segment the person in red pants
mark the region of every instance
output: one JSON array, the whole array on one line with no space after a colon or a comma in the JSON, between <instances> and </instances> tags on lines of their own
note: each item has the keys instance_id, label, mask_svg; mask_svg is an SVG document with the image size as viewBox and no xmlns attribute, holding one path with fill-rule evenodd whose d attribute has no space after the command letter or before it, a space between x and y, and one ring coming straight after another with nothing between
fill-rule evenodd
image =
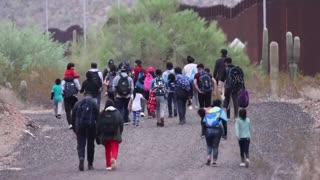
<instances>
[{"instance_id":1,"label":"person in red pants","mask_svg":"<svg viewBox=\"0 0 320 180\"><path fill-rule=\"evenodd\" d=\"M96 138L97 144L101 144L105 146L106 164L106 169L108 170L112 170L116 168L116 163L118 158L119 146L119 145L122 141L123 123L123 119L121 114L115 107L115 103L111 100L107 100L105 108L100 114L97 123L97 127Z\"/></svg>"}]
</instances>

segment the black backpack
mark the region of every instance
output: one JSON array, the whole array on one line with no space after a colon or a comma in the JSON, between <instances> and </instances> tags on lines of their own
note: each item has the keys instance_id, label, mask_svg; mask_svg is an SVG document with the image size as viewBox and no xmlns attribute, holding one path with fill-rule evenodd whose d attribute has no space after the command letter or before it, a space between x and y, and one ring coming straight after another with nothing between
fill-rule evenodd
<instances>
[{"instance_id":1,"label":"black backpack","mask_svg":"<svg viewBox=\"0 0 320 180\"><path fill-rule=\"evenodd\" d=\"M77 109L76 114L77 120L77 124L81 127L91 127L95 125L95 122L97 118L96 115L97 115L95 111L95 102L91 99L83 99L80 103Z\"/></svg>"},{"instance_id":2,"label":"black backpack","mask_svg":"<svg viewBox=\"0 0 320 180\"><path fill-rule=\"evenodd\" d=\"M92 76L92 80L96 82L97 84L98 82L99 90L102 86L102 82L100 78L99 73L98 71L94 72L91 72Z\"/></svg>"},{"instance_id":3,"label":"black backpack","mask_svg":"<svg viewBox=\"0 0 320 180\"><path fill-rule=\"evenodd\" d=\"M100 130L103 134L108 136L112 136L116 135L116 134L118 130L118 125L116 121L116 120L112 114L117 111L104 111L100 113L99 118L99 128Z\"/></svg>"},{"instance_id":4,"label":"black backpack","mask_svg":"<svg viewBox=\"0 0 320 180\"><path fill-rule=\"evenodd\" d=\"M117 94L119 94L121 96L126 96L130 94L131 89L130 86L131 88L130 83L127 75L125 78L122 74L120 74L120 78L118 82L116 90L117 90Z\"/></svg>"},{"instance_id":5,"label":"black backpack","mask_svg":"<svg viewBox=\"0 0 320 180\"><path fill-rule=\"evenodd\" d=\"M74 81L74 79L65 79L64 90L64 97L67 98L72 97L77 95L79 90L78 89Z\"/></svg>"},{"instance_id":6,"label":"black backpack","mask_svg":"<svg viewBox=\"0 0 320 180\"><path fill-rule=\"evenodd\" d=\"M157 77L155 81L155 84L153 90L155 92L156 96L165 96L167 92L166 88L165 83L161 77Z\"/></svg>"},{"instance_id":7,"label":"black backpack","mask_svg":"<svg viewBox=\"0 0 320 180\"><path fill-rule=\"evenodd\" d=\"M200 83L200 90L205 93L209 93L213 91L213 82L211 76L206 72L202 72L200 75L200 79L199 77Z\"/></svg>"},{"instance_id":8,"label":"black backpack","mask_svg":"<svg viewBox=\"0 0 320 180\"><path fill-rule=\"evenodd\" d=\"M237 67L228 68L228 77L227 82L230 89L232 89L233 92L238 92L242 89L243 89L245 85L244 80L244 75L242 69L240 67L236 66Z\"/></svg>"}]
</instances>

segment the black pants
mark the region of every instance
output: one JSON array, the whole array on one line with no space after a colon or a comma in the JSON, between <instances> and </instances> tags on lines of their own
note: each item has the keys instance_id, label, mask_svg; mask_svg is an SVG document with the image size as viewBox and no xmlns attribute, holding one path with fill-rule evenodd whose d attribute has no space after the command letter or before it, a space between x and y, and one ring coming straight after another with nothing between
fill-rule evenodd
<instances>
[{"instance_id":1,"label":"black pants","mask_svg":"<svg viewBox=\"0 0 320 180\"><path fill-rule=\"evenodd\" d=\"M77 134L77 148L79 160L84 160L85 158L85 150L87 144L87 161L91 166L94 160L94 154L95 144L94 146L96 130L95 126L92 127L82 127L78 129Z\"/></svg>"},{"instance_id":2,"label":"black pants","mask_svg":"<svg viewBox=\"0 0 320 180\"><path fill-rule=\"evenodd\" d=\"M231 107L230 106L230 101L232 98L234 109L234 117L237 118L238 116L238 111L239 107L238 100L238 96L239 92L233 92L230 88L226 88L225 91L225 97L224 104L224 108L226 108L227 112L227 118L230 119L230 113L231 115L230 111Z\"/></svg>"},{"instance_id":3,"label":"black pants","mask_svg":"<svg viewBox=\"0 0 320 180\"><path fill-rule=\"evenodd\" d=\"M240 154L242 162L246 161L245 160L245 158L249 158L249 152L250 138L241 138L239 141L240 150Z\"/></svg>"},{"instance_id":4,"label":"black pants","mask_svg":"<svg viewBox=\"0 0 320 180\"><path fill-rule=\"evenodd\" d=\"M186 120L185 115L186 117L186 110L188 97L188 93L185 91L181 89L177 88L176 87L176 92L175 92L177 104L177 108L179 116L180 123L181 122L185 122Z\"/></svg>"},{"instance_id":5,"label":"black pants","mask_svg":"<svg viewBox=\"0 0 320 180\"><path fill-rule=\"evenodd\" d=\"M174 116L177 116L177 113L176 100L174 92L170 92L169 94L168 92L168 98L167 100L168 104L168 108L169 116L172 116L174 113Z\"/></svg>"},{"instance_id":6,"label":"black pants","mask_svg":"<svg viewBox=\"0 0 320 180\"><path fill-rule=\"evenodd\" d=\"M211 104L212 92L203 94L199 93L198 96L199 104L200 108L203 108L211 106Z\"/></svg>"},{"instance_id":7,"label":"black pants","mask_svg":"<svg viewBox=\"0 0 320 180\"><path fill-rule=\"evenodd\" d=\"M64 99L64 103L66 115L67 121L70 126L72 121L71 119L72 115L72 110L74 106L78 100L77 97L73 96L71 97L69 97Z\"/></svg>"},{"instance_id":8,"label":"black pants","mask_svg":"<svg viewBox=\"0 0 320 180\"><path fill-rule=\"evenodd\" d=\"M227 121L222 120L223 130L223 135L221 135L225 138L227 138L227 133L228 135L227 131L228 133L228 128Z\"/></svg>"},{"instance_id":9,"label":"black pants","mask_svg":"<svg viewBox=\"0 0 320 180\"><path fill-rule=\"evenodd\" d=\"M116 98L116 103L115 103L117 108L121 113L123 115L124 123L128 123L129 121L129 115L128 106L130 99L131 98Z\"/></svg>"}]
</instances>

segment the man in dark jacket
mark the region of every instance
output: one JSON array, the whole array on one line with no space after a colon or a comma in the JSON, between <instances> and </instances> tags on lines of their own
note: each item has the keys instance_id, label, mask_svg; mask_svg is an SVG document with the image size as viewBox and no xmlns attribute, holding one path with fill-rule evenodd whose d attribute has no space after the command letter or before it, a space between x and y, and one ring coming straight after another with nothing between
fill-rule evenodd
<instances>
[{"instance_id":1,"label":"man in dark jacket","mask_svg":"<svg viewBox=\"0 0 320 180\"><path fill-rule=\"evenodd\" d=\"M225 71L225 60L227 57L228 51L226 49L222 49L221 52L221 58L217 60L215 66L213 75L215 80L217 81L218 85L218 89L220 94L223 95L224 93L224 80L222 78Z\"/></svg>"},{"instance_id":2,"label":"man in dark jacket","mask_svg":"<svg viewBox=\"0 0 320 180\"><path fill-rule=\"evenodd\" d=\"M231 68L235 67L232 63L232 59L228 57L225 60L225 64L226 68L225 69L222 77L222 81L225 82L224 87L225 87L225 91L224 93L225 97L223 105L224 108L226 108L227 114L227 118L230 119L230 114L231 116L230 109L231 109L230 104L231 98L234 106L234 115L236 119L238 112L239 105L238 107L238 92L234 91L230 86L229 77L229 72ZM221 121L223 122L224 132L223 138L226 139L227 139L227 122L225 121Z\"/></svg>"},{"instance_id":3,"label":"man in dark jacket","mask_svg":"<svg viewBox=\"0 0 320 180\"><path fill-rule=\"evenodd\" d=\"M119 145L122 141L123 123L123 119L121 114L115 107L115 105L113 101L109 100L107 100L106 105L104 111L101 112L99 118L98 117L96 136L97 134L97 144L101 144L105 146L106 162L106 168L107 170L111 170L116 168L116 162L118 158L119 146ZM113 126L106 127L105 125L110 124L110 120L111 121ZM109 132L114 132L115 133L111 133Z\"/></svg>"},{"instance_id":4,"label":"man in dark jacket","mask_svg":"<svg viewBox=\"0 0 320 180\"><path fill-rule=\"evenodd\" d=\"M79 165L79 169L80 171L84 171L85 149L86 143L87 145L87 153L88 169L91 170L93 169L94 154L94 150L95 146L94 145L96 130L96 122L99 115L99 108L96 102L93 98L91 94L87 93L85 93L85 95L84 99L75 104L75 105L73 109L72 120L73 129L77 137L77 148L79 160L80 161Z\"/></svg>"}]
</instances>

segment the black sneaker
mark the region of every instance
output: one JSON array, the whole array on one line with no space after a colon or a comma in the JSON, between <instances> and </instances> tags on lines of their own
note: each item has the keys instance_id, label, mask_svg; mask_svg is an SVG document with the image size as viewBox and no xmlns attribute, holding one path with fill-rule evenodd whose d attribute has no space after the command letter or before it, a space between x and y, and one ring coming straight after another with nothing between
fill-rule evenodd
<instances>
[{"instance_id":1,"label":"black sneaker","mask_svg":"<svg viewBox=\"0 0 320 180\"><path fill-rule=\"evenodd\" d=\"M210 166L211 162L211 160L209 158L206 163L207 166Z\"/></svg>"},{"instance_id":2,"label":"black sneaker","mask_svg":"<svg viewBox=\"0 0 320 180\"><path fill-rule=\"evenodd\" d=\"M212 165L212 166L217 167L217 165L218 167L217 162L213 162Z\"/></svg>"},{"instance_id":3,"label":"black sneaker","mask_svg":"<svg viewBox=\"0 0 320 180\"><path fill-rule=\"evenodd\" d=\"M84 171L84 160L80 160L79 165L79 171Z\"/></svg>"},{"instance_id":4,"label":"black sneaker","mask_svg":"<svg viewBox=\"0 0 320 180\"><path fill-rule=\"evenodd\" d=\"M173 118L173 116L171 115L169 115L168 118Z\"/></svg>"},{"instance_id":5,"label":"black sneaker","mask_svg":"<svg viewBox=\"0 0 320 180\"><path fill-rule=\"evenodd\" d=\"M61 115L59 113L57 116L57 119L61 119Z\"/></svg>"},{"instance_id":6,"label":"black sneaker","mask_svg":"<svg viewBox=\"0 0 320 180\"><path fill-rule=\"evenodd\" d=\"M91 163L89 163L88 166L88 170L94 170L93 164Z\"/></svg>"}]
</instances>

